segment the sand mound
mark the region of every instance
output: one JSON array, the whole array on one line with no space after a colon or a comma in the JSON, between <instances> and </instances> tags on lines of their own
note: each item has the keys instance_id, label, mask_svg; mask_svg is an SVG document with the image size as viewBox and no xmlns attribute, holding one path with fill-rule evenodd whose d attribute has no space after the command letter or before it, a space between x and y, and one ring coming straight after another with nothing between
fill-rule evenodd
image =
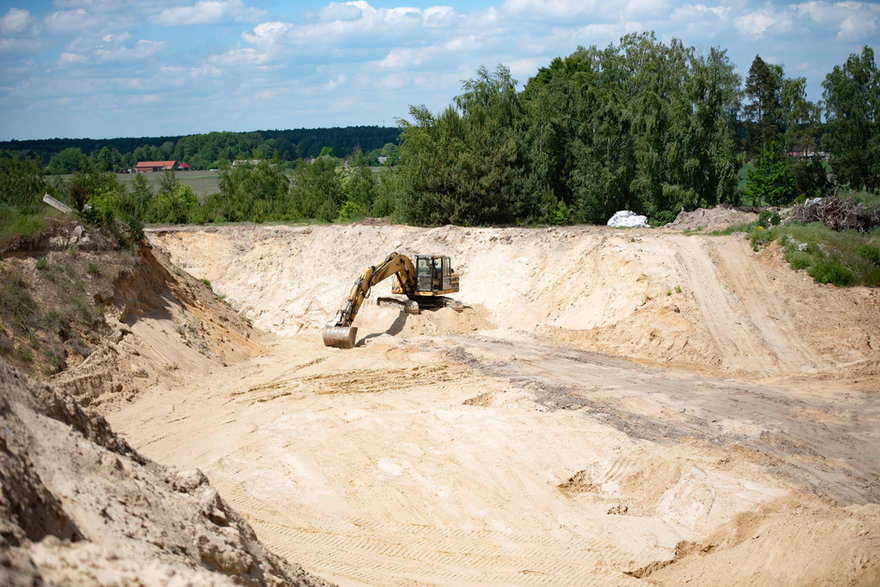
<instances>
[{"instance_id":1,"label":"sand mound","mask_svg":"<svg viewBox=\"0 0 880 587\"><path fill-rule=\"evenodd\" d=\"M300 585L323 583L269 552L258 542L250 526L226 505L198 470L182 472L147 461L111 431L103 419L82 411L70 396L28 379L0 360L0 421L2 449L0 453L0 564L0 582L6 585L57 584L119 585L124 584L203 585Z\"/></svg>"},{"instance_id":2,"label":"sand mound","mask_svg":"<svg viewBox=\"0 0 880 587\"><path fill-rule=\"evenodd\" d=\"M461 228L452 226L430 229L401 226L350 226L208 228L152 232L150 238L168 249L172 259L195 276L209 279L255 326L284 335L317 332L334 315L359 272L391 252L448 254L461 275L461 291L454 297L473 309L451 324L441 312L403 319L394 311L378 311L369 299L357 320L359 339L371 344L382 335L433 334L492 328L537 334L569 346L691 368L763 376L815 373L870 375L880 362L880 292L864 288L845 289L815 285L807 275L791 270L774 247L756 254L741 237L684 236L641 229L623 231L597 227L534 229ZM390 280L373 287L372 298L390 295ZM742 213L719 208L709 212L730 217Z\"/></svg>"}]
</instances>

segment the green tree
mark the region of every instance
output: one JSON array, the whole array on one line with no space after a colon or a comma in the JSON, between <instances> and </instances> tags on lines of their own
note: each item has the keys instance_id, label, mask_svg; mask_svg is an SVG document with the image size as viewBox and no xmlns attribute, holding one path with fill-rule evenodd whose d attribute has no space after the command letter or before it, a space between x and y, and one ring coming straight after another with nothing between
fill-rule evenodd
<instances>
[{"instance_id":1,"label":"green tree","mask_svg":"<svg viewBox=\"0 0 880 587\"><path fill-rule=\"evenodd\" d=\"M160 191L150 203L147 215L151 222L179 224L188 222L198 207L198 199L190 187L180 183L171 191Z\"/></svg>"},{"instance_id":2,"label":"green tree","mask_svg":"<svg viewBox=\"0 0 880 587\"><path fill-rule=\"evenodd\" d=\"M69 147L62 150L51 157L48 166L48 173L55 175L71 174L80 169L80 165L84 158L84 155L81 149L77 147Z\"/></svg>"},{"instance_id":3,"label":"green tree","mask_svg":"<svg viewBox=\"0 0 880 587\"><path fill-rule=\"evenodd\" d=\"M122 155L117 149L106 146L103 146L100 150L93 152L92 157L93 164L101 171L114 171L122 166Z\"/></svg>"},{"instance_id":4,"label":"green tree","mask_svg":"<svg viewBox=\"0 0 880 587\"><path fill-rule=\"evenodd\" d=\"M787 160L784 156L780 144L771 141L763 150L757 160L754 167L748 171L744 191L746 195L752 199L755 205L760 206L762 202L772 206L779 206L788 204L793 200L796 194L796 185Z\"/></svg>"},{"instance_id":5,"label":"green tree","mask_svg":"<svg viewBox=\"0 0 880 587\"><path fill-rule=\"evenodd\" d=\"M455 99L455 103L436 117L423 107L410 107L413 123L402 121L399 171L403 189L402 211L407 221L419 224L463 224L508 223L532 214L529 198L521 198L525 165L521 147L524 114L508 68L499 66L493 74L483 67L477 71L476 77L463 83L464 93Z\"/></svg>"},{"instance_id":6,"label":"green tree","mask_svg":"<svg viewBox=\"0 0 880 587\"><path fill-rule=\"evenodd\" d=\"M269 220L287 219L291 217L288 194L289 190L289 181L282 167L277 160L273 162L264 160L256 165L247 164L235 166L221 172L218 181L220 192L207 203L215 216L234 222L247 221L263 222Z\"/></svg>"},{"instance_id":7,"label":"green tree","mask_svg":"<svg viewBox=\"0 0 880 587\"><path fill-rule=\"evenodd\" d=\"M666 46L648 33L623 37L619 46L580 48L569 57L556 59L527 84L522 94L528 120L526 156L529 164L525 190L542 210L545 221L554 221L560 202L571 208L574 222L605 222L615 211L624 208L648 213L654 221L665 221L680 210L736 200L736 158L733 140L735 115L739 108L739 79L723 50L713 49L701 56L675 39Z\"/></svg>"},{"instance_id":8,"label":"green tree","mask_svg":"<svg viewBox=\"0 0 880 587\"><path fill-rule=\"evenodd\" d=\"M808 100L806 94L806 78L801 77L792 79L783 78L780 94L780 121L783 132L782 138L784 151L789 152L796 149L806 152L813 152L817 150L818 136L821 129L821 109L814 103Z\"/></svg>"},{"instance_id":9,"label":"green tree","mask_svg":"<svg viewBox=\"0 0 880 587\"><path fill-rule=\"evenodd\" d=\"M777 140L781 126L779 118L781 109L780 96L783 76L781 67L767 63L757 54L750 67L745 86L745 92L747 100L744 110L750 152L757 153L762 152L770 142Z\"/></svg>"},{"instance_id":10,"label":"green tree","mask_svg":"<svg viewBox=\"0 0 880 587\"><path fill-rule=\"evenodd\" d=\"M339 219L346 221L369 214L375 198L376 182L373 173L367 165L362 153L358 149L354 155L346 162L340 179L343 203L340 209Z\"/></svg>"},{"instance_id":11,"label":"green tree","mask_svg":"<svg viewBox=\"0 0 880 587\"><path fill-rule=\"evenodd\" d=\"M291 212L295 217L316 219L329 222L337 218L343 199L344 195L338 170L339 164L337 159L325 154L310 162L305 160L298 161L293 173L292 186L290 192Z\"/></svg>"},{"instance_id":12,"label":"green tree","mask_svg":"<svg viewBox=\"0 0 880 587\"><path fill-rule=\"evenodd\" d=\"M860 55L852 54L842 66L835 66L825 79L823 83L827 122L827 132L824 138L828 150L832 153L831 166L839 182L846 183L855 188L880 189L880 73L875 63L873 50L865 45Z\"/></svg>"},{"instance_id":13,"label":"green tree","mask_svg":"<svg viewBox=\"0 0 880 587\"><path fill-rule=\"evenodd\" d=\"M158 192L159 193L173 193L180 184L174 171L165 168L160 178Z\"/></svg>"}]
</instances>

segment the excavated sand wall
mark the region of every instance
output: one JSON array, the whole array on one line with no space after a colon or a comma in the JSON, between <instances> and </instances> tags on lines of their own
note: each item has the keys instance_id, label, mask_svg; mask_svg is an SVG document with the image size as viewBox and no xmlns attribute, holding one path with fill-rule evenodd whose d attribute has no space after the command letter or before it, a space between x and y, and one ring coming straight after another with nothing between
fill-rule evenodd
<instances>
[{"instance_id":1,"label":"excavated sand wall","mask_svg":"<svg viewBox=\"0 0 880 587\"><path fill-rule=\"evenodd\" d=\"M814 284L808 276L790 269L776 249L754 252L742 236L687 236L670 231L644 229L616 230L603 227L575 227L536 229L384 226L327 226L193 228L150 232L150 240L168 250L174 262L197 277L206 279L259 328L285 335L314 334L334 315L358 274L366 267L379 262L392 251L449 255L461 277L461 290L455 297L473 309L470 321L463 326L459 319L452 328L515 330L548 337L570 346L607 352L638 359L734 373L767 375L826 372L877 373L880 355L880 295L867 288L842 289ZM378 313L369 300L356 323L363 334L391 330L395 313ZM390 279L374 288L371 298L390 294ZM418 329L417 320L407 326Z\"/></svg>"}]
</instances>

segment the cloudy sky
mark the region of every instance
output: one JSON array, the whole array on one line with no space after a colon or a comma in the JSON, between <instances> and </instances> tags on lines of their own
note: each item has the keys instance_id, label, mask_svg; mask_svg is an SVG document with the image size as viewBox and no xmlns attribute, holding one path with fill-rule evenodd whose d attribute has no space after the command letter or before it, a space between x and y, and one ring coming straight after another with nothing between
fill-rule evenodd
<instances>
[{"instance_id":1,"label":"cloudy sky","mask_svg":"<svg viewBox=\"0 0 880 587\"><path fill-rule=\"evenodd\" d=\"M348 2L260 0L0 0L0 140L42 138L180 135L204 132L380 124L392 126L408 115L409 105L423 104L435 112L448 105L479 66L507 65L521 85L555 57L569 55L579 46L606 46L628 32L653 30L663 42L675 37L702 51L714 46L724 48L743 77L757 52L767 61L783 65L789 77L806 76L811 99L820 99L823 76L867 44L880 53L880 3L848 1L770 2L751 0L707 0L687 2L660 0L436 0L361 0Z\"/></svg>"}]
</instances>

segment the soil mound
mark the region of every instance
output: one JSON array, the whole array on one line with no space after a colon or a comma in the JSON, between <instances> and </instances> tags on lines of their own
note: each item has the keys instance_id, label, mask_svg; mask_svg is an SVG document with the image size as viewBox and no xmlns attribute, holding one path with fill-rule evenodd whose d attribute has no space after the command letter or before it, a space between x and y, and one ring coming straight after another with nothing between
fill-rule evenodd
<instances>
[{"instance_id":1,"label":"soil mound","mask_svg":"<svg viewBox=\"0 0 880 587\"><path fill-rule=\"evenodd\" d=\"M148 461L133 450L111 430L103 418L84 412L69 395L31 380L0 360L0 483L0 583L5 585L62 584L118 585L125 584L206 585L320 585L324 583L269 552L257 540L251 527L226 505L199 470L183 472Z\"/></svg>"},{"instance_id":2,"label":"soil mound","mask_svg":"<svg viewBox=\"0 0 880 587\"><path fill-rule=\"evenodd\" d=\"M695 231L701 230L706 232L719 231L730 227L755 222L758 218L758 214L720 206L709 209L698 209L690 212L681 211L673 222L666 225L666 228Z\"/></svg>"}]
</instances>

